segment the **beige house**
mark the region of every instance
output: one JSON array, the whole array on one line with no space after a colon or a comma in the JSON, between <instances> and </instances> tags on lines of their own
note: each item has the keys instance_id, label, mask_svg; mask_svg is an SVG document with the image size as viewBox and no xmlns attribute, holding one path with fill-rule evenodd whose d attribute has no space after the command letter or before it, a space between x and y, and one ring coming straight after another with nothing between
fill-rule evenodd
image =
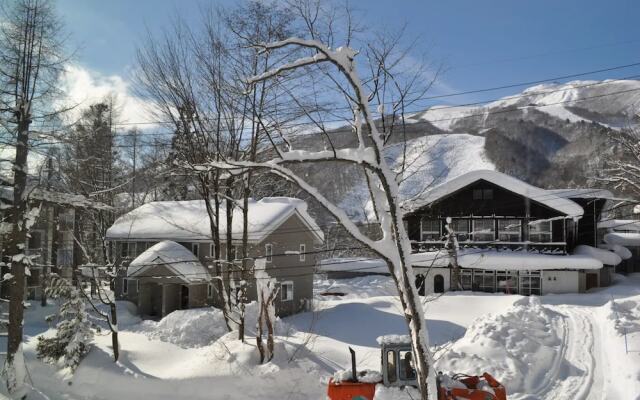
<instances>
[{"instance_id":1,"label":"beige house","mask_svg":"<svg viewBox=\"0 0 640 400\"><path fill-rule=\"evenodd\" d=\"M219 305L216 280L225 275L225 268L232 269L232 279L236 281L240 279L237 273L242 253L242 211L236 208L233 213L233 222L231 228L234 265L224 263L217 269L213 258L214 250L208 216L204 200L154 202L143 205L119 218L107 232L107 237L115 251L118 273L115 288L117 298L130 301L137 304L140 315L152 318L161 318L174 310ZM248 262L253 263L254 259L265 258L267 274L277 280L279 287L276 309L278 315L290 315L306 308L313 296L313 276L316 260L314 249L323 243L323 233L308 213L306 203L298 199L275 197L249 201L248 222ZM223 209L219 218L221 238L221 260L227 260L225 240L227 236L226 215ZM249 301L256 300L255 277L249 279Z\"/></svg>"}]
</instances>

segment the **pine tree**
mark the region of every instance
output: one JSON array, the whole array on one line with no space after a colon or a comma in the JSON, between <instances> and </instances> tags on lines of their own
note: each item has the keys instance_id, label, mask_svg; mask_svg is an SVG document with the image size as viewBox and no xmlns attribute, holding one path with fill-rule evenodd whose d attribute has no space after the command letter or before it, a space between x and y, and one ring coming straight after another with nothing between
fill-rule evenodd
<instances>
[{"instance_id":1,"label":"pine tree","mask_svg":"<svg viewBox=\"0 0 640 400\"><path fill-rule=\"evenodd\" d=\"M51 281L47 289L50 298L64 298L65 300L58 312L57 317L59 321L56 326L57 330L54 337L48 338L42 336L38 337L37 350L38 357L49 362L57 362L62 360L64 366L74 371L89 351L93 337L93 333L83 297L79 290L66 280L57 276L52 276Z\"/></svg>"}]
</instances>

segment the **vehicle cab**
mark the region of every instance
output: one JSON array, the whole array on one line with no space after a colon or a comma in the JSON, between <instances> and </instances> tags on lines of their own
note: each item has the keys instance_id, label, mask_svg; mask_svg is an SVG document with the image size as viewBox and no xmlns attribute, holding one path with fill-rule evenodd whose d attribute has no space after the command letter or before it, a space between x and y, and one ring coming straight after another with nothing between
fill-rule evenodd
<instances>
[{"instance_id":1,"label":"vehicle cab","mask_svg":"<svg viewBox=\"0 0 640 400\"><path fill-rule=\"evenodd\" d=\"M377 340L381 348L383 384L386 386L417 386L417 377L415 369L410 337L407 335L386 335L378 338Z\"/></svg>"}]
</instances>

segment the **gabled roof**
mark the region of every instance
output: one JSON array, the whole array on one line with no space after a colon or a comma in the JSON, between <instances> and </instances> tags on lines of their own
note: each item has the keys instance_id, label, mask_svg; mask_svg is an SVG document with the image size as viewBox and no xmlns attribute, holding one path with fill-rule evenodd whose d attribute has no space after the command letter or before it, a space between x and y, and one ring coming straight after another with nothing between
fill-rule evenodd
<instances>
[{"instance_id":1,"label":"gabled roof","mask_svg":"<svg viewBox=\"0 0 640 400\"><path fill-rule=\"evenodd\" d=\"M166 240L158 243L146 250L131 262L127 271L127 276L132 278L139 277L146 277L145 273L156 266L163 266L169 269L177 277L187 282L197 282L209 279L210 276L205 268L193 253L183 246L175 242Z\"/></svg>"},{"instance_id":2,"label":"gabled roof","mask_svg":"<svg viewBox=\"0 0 640 400\"><path fill-rule=\"evenodd\" d=\"M492 170L476 170L457 177L438 186L427 192L412 204L412 208L415 209L431 204L456 192L475 182L482 180L492 183L507 190L520 195L557 211L569 217L578 218L582 217L584 212L581 206L574 202L562 196L555 194L551 191L536 187L508 175Z\"/></svg>"},{"instance_id":3,"label":"gabled roof","mask_svg":"<svg viewBox=\"0 0 640 400\"><path fill-rule=\"evenodd\" d=\"M171 240L178 241L201 240L211 240L211 230L204 200L193 200L189 201L164 201L147 203L118 218L115 222L107 231L106 238L113 240ZM298 199L283 197L262 198L260 201L250 200L248 214L248 238L250 242L260 242L275 230L291 216L298 215L302 221L318 241L323 241L323 233L312 217L308 214L306 202ZM243 222L242 211L236 207L233 212L233 222L231 230L233 240L242 240ZM219 216L221 239L225 239L227 230L226 221L226 211L221 208Z\"/></svg>"}]
</instances>

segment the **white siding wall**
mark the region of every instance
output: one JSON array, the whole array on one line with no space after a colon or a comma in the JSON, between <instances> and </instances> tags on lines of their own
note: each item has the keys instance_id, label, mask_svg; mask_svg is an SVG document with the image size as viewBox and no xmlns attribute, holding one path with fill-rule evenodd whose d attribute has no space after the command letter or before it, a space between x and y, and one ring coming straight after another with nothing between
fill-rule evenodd
<instances>
[{"instance_id":1,"label":"white siding wall","mask_svg":"<svg viewBox=\"0 0 640 400\"><path fill-rule=\"evenodd\" d=\"M450 288L450 268L432 268L428 269L426 268L414 267L414 271L415 275L422 275L426 274L425 281L425 294L430 294L434 293L434 277L439 274L443 276L444 280L444 290L449 292Z\"/></svg>"},{"instance_id":2,"label":"white siding wall","mask_svg":"<svg viewBox=\"0 0 640 400\"><path fill-rule=\"evenodd\" d=\"M542 294L561 293L577 293L580 291L579 282L580 280L578 271L569 271L560 270L556 271L542 271Z\"/></svg>"}]
</instances>

